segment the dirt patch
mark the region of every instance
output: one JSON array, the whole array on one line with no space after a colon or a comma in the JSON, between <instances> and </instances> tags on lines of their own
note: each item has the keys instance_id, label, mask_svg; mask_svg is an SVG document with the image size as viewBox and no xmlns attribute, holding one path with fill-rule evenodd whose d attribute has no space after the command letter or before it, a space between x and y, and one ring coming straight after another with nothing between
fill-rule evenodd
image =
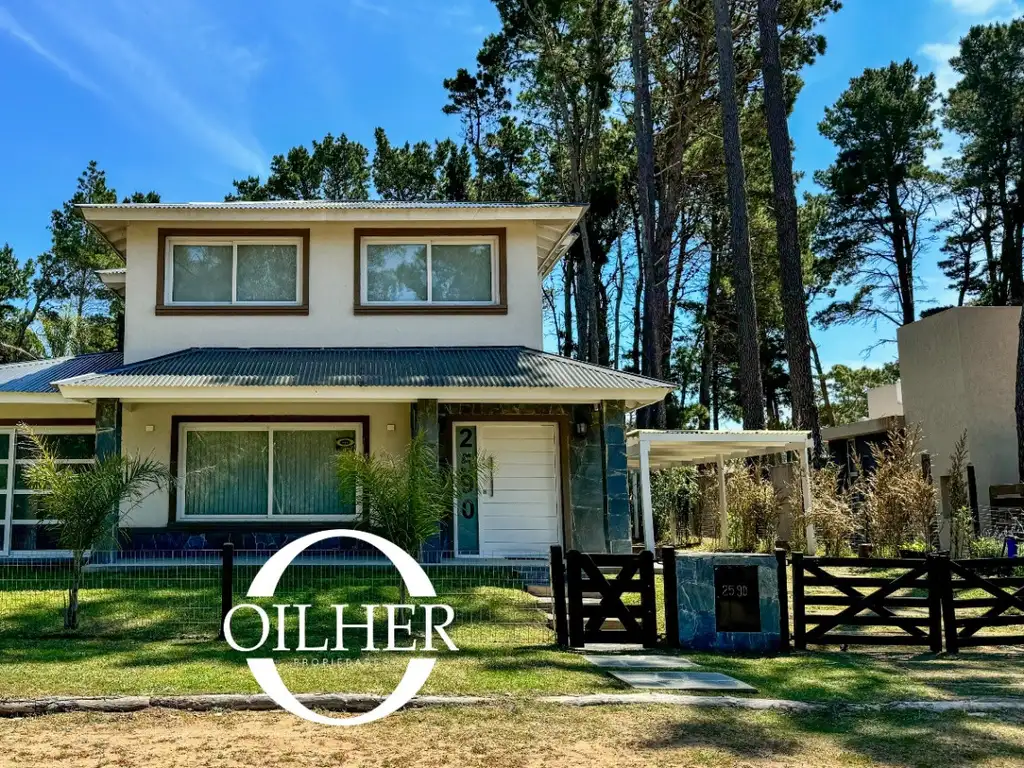
<instances>
[{"instance_id":1,"label":"dirt patch","mask_svg":"<svg viewBox=\"0 0 1024 768\"><path fill-rule=\"evenodd\" d=\"M35 766L160 766L164 768L230 768L291 765L313 768L379 766L402 768L454 766L497 768L504 766L597 766L755 766L814 765L828 768L851 765L938 766L958 765L1009 766L1024 763L1024 730L1021 719L1006 715L977 717L961 714L882 713L847 716L645 707L596 707L581 709L560 707L511 705L470 708L406 711L367 726L349 729L320 726L277 712L190 712L157 710L120 714L79 713L0 721L0 765L27 768Z\"/></svg>"}]
</instances>

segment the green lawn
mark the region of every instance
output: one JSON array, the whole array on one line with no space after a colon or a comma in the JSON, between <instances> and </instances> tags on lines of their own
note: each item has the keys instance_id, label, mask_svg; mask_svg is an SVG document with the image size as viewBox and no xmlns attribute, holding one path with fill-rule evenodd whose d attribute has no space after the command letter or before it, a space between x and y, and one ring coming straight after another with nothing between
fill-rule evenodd
<instances>
[{"instance_id":1,"label":"green lawn","mask_svg":"<svg viewBox=\"0 0 1024 768\"><path fill-rule=\"evenodd\" d=\"M82 597L82 630L69 635L62 630L64 576L58 571L19 570L17 579L0 580L8 588L0 592L0 697L62 695L257 692L244 658L216 639L220 599L217 569L191 566L181 568L92 571ZM437 568L431 573L441 601L453 604L457 617L452 636L460 651L443 653L423 693L527 696L622 691L627 689L574 652L556 650L542 611L508 571L462 568ZM823 702L873 702L965 696L1024 696L1024 654L997 651L964 653L957 659L912 652L858 648L846 654L832 648L773 658L757 658L732 655L686 654L710 671L726 672L757 687L761 696ZM325 654L278 654L282 675L293 691L387 693L395 687L408 657L399 654L350 651ZM307 631L311 643L333 635L334 613L322 609L323 603L382 603L399 601L398 580L371 569L347 569L340 585L336 568L289 570L275 600L257 600L273 614L272 602L320 604L321 610L311 610ZM237 623L239 642L249 642L256 625L251 614ZM657 579L660 631L664 630L661 577ZM287 629L294 644L295 620L290 616ZM248 585L248 574L241 573L235 584ZM310 663L323 657L335 662L328 665ZM247 600L238 586L234 602ZM378 637L384 637L382 622L377 623Z\"/></svg>"},{"instance_id":2,"label":"green lawn","mask_svg":"<svg viewBox=\"0 0 1024 768\"><path fill-rule=\"evenodd\" d=\"M853 652L813 652L768 658L710 654L686 654L709 671L723 671L756 686L760 696L819 702L856 703L977 696L1024 696L1024 660L1019 653L971 653L952 658L861 650ZM35 641L0 641L0 697L26 697L54 695L157 694L258 692L242 655L215 641L128 641L102 638ZM581 654L545 646L509 648L480 646L442 654L422 693L439 694L532 696L548 694L621 692L629 689L584 660ZM340 692L387 693L394 689L408 657L393 653L365 653L355 658L330 653L331 665L305 663L292 657L279 663L283 678L294 692Z\"/></svg>"}]
</instances>

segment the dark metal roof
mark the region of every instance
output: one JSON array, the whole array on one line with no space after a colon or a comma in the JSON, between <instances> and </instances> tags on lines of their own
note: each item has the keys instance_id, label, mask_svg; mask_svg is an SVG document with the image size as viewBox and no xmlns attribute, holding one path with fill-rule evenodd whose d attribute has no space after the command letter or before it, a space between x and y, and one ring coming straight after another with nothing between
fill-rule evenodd
<instances>
[{"instance_id":1,"label":"dark metal roof","mask_svg":"<svg viewBox=\"0 0 1024 768\"><path fill-rule=\"evenodd\" d=\"M518 346L509 347L314 348L192 348L64 383L91 387L134 388L197 388L238 386L357 387L436 387L630 389L672 388L670 384Z\"/></svg>"},{"instance_id":2,"label":"dark metal roof","mask_svg":"<svg viewBox=\"0 0 1024 768\"><path fill-rule=\"evenodd\" d=\"M0 365L0 393L57 393L60 391L50 384L54 381L119 368L123 363L122 352L106 352L68 357L64 357Z\"/></svg>"}]
</instances>

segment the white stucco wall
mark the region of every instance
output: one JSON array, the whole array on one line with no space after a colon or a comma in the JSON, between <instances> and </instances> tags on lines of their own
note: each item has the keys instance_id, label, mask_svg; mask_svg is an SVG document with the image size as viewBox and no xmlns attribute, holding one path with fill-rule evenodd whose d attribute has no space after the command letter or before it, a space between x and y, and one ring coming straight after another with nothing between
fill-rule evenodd
<instances>
[{"instance_id":1,"label":"white stucco wall","mask_svg":"<svg viewBox=\"0 0 1024 768\"><path fill-rule=\"evenodd\" d=\"M151 457L169 466L170 460L172 416L209 416L248 415L257 420L262 415L310 416L369 416L369 443L371 451L400 454L411 440L410 403L341 404L337 403L291 403L286 405L269 403L174 403L144 404L125 404L122 419L122 442L124 453ZM159 527L167 525L169 499L167 490L153 492L138 508L123 517L122 524L128 527ZM152 426L154 431L146 432L147 425ZM394 430L387 429L389 424L394 426Z\"/></svg>"},{"instance_id":2,"label":"white stucco wall","mask_svg":"<svg viewBox=\"0 0 1024 768\"><path fill-rule=\"evenodd\" d=\"M127 230L127 255L125 362L132 362L194 346L270 347L523 345L541 349L543 344L541 279L537 271L536 225L530 221L476 221L466 224L475 227L507 227L507 315L357 315L353 314L354 278L353 223L341 222L311 223L309 316L156 316L157 223L132 223ZM164 228L208 226L204 221L160 222ZM210 229L225 225L210 224Z\"/></svg>"},{"instance_id":3,"label":"white stucco wall","mask_svg":"<svg viewBox=\"0 0 1024 768\"><path fill-rule=\"evenodd\" d=\"M893 384L867 389L868 419L875 419L887 417L904 415L901 383L898 381Z\"/></svg>"},{"instance_id":4,"label":"white stucco wall","mask_svg":"<svg viewBox=\"0 0 1024 768\"><path fill-rule=\"evenodd\" d=\"M963 307L944 311L899 329L898 338L901 378L906 424L920 424L926 449L931 455L933 474L936 483L949 472L949 456L957 439L966 429L970 461L975 466L980 504L987 505L989 485L1017 482L1017 447L1014 405L1014 395L1020 307Z\"/></svg>"}]
</instances>

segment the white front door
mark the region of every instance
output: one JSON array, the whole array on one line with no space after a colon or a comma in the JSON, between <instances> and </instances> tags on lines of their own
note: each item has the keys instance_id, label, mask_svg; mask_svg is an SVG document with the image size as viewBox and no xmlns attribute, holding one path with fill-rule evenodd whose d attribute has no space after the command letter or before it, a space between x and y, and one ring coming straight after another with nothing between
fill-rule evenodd
<instances>
[{"instance_id":1,"label":"white front door","mask_svg":"<svg viewBox=\"0 0 1024 768\"><path fill-rule=\"evenodd\" d=\"M478 554L482 556L507 556L546 554L550 546L560 542L560 481L557 425L547 423L482 422L475 424L455 424L456 447L460 441L460 428L470 427L474 431L476 453L481 460L482 474L476 494L476 520L466 516L472 506L463 506L456 514L456 538L459 554ZM464 431L461 435L464 444L469 442Z\"/></svg>"}]
</instances>

